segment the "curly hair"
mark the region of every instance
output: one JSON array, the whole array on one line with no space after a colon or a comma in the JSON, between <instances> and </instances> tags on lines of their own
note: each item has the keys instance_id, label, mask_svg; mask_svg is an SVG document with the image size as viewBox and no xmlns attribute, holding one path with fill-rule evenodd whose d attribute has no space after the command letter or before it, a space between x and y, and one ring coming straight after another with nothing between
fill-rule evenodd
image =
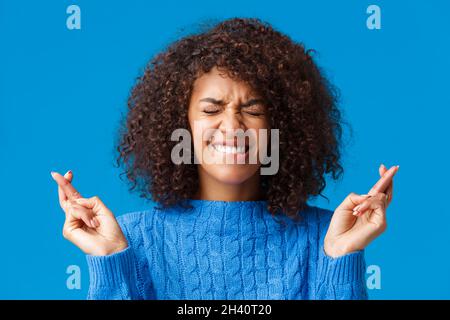
<instances>
[{"instance_id":1,"label":"curly hair","mask_svg":"<svg viewBox=\"0 0 450 320\"><path fill-rule=\"evenodd\" d=\"M260 93L268 104L270 128L279 128L279 170L275 176L261 176L261 186L267 202L267 208L274 217L281 212L291 218L296 218L305 207L309 196L321 195L326 183L324 175L330 173L336 181L344 171L340 163L340 145L342 134L342 117L337 105L339 92L327 79L313 60L311 53L315 50L305 50L304 45L277 31L268 23L256 18L232 18L218 23L200 32L187 35L171 43L148 63L142 76L138 77L128 99L128 111L119 134L117 166L123 165L127 177L131 183L130 191L138 187L141 197L152 199L164 207L180 204L193 197L199 187L196 164L174 164L171 160L171 151L176 142L170 140L173 130L180 128L190 129L188 119L188 108L194 81L201 75L208 72L214 67L224 69L231 78L243 81Z\"/></svg>"}]
</instances>

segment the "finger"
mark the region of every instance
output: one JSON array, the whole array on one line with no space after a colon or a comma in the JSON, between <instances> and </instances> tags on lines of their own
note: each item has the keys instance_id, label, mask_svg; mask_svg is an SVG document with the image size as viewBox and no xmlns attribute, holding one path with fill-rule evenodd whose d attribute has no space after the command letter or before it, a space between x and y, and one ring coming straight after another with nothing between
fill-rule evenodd
<instances>
[{"instance_id":1,"label":"finger","mask_svg":"<svg viewBox=\"0 0 450 320\"><path fill-rule=\"evenodd\" d=\"M388 204L392 201L393 191L393 186L394 180L392 179L390 184L388 186L385 192L383 192L387 194L388 201L387 205ZM380 176L384 176L383 175L387 170L387 168L383 165L385 164L381 164L379 168L379 170Z\"/></svg>"},{"instance_id":2,"label":"finger","mask_svg":"<svg viewBox=\"0 0 450 320\"><path fill-rule=\"evenodd\" d=\"M369 208L372 212L368 218L372 225L376 225L379 230L383 232L386 227L386 204L382 197L383 196L379 196L374 198Z\"/></svg>"},{"instance_id":3,"label":"finger","mask_svg":"<svg viewBox=\"0 0 450 320\"><path fill-rule=\"evenodd\" d=\"M75 202L85 207L86 208L91 209L94 213L95 214L99 214L103 212L109 212L109 210L100 199L99 197L95 196L94 197L88 198L79 198L75 200Z\"/></svg>"},{"instance_id":4,"label":"finger","mask_svg":"<svg viewBox=\"0 0 450 320\"><path fill-rule=\"evenodd\" d=\"M68 200L73 200L81 197L80 193L73 187L71 183L60 174L56 172L51 172L52 177L61 188L64 192Z\"/></svg>"},{"instance_id":5,"label":"finger","mask_svg":"<svg viewBox=\"0 0 450 320\"><path fill-rule=\"evenodd\" d=\"M379 168L379 173L381 178L383 175L387 170L387 168L383 165L385 164L381 164Z\"/></svg>"},{"instance_id":6,"label":"finger","mask_svg":"<svg viewBox=\"0 0 450 320\"><path fill-rule=\"evenodd\" d=\"M392 180L390 184L386 190L385 193L386 193L387 201L387 205L389 205L393 198L393 187L394 181Z\"/></svg>"},{"instance_id":7,"label":"finger","mask_svg":"<svg viewBox=\"0 0 450 320\"><path fill-rule=\"evenodd\" d=\"M70 216L76 219L81 220L89 227L91 228L95 228L99 225L97 225L98 221L96 220L94 215L91 210L89 210L82 206L76 203L72 202L71 202L69 206L68 211Z\"/></svg>"},{"instance_id":8,"label":"finger","mask_svg":"<svg viewBox=\"0 0 450 320\"><path fill-rule=\"evenodd\" d=\"M370 196L368 195L361 195L351 192L338 207L336 210L337 211L338 209L349 210L353 210L354 207L360 204Z\"/></svg>"},{"instance_id":9,"label":"finger","mask_svg":"<svg viewBox=\"0 0 450 320\"><path fill-rule=\"evenodd\" d=\"M372 209L385 208L386 206L386 194L384 193L378 193L376 196L372 197L372 201L370 201L369 208Z\"/></svg>"},{"instance_id":10,"label":"finger","mask_svg":"<svg viewBox=\"0 0 450 320\"><path fill-rule=\"evenodd\" d=\"M399 166L393 166L388 170L382 163L379 168L379 172L382 177L380 179L374 187L370 190L368 194L373 196L381 192L379 191L375 191L384 188L383 196L383 201L388 205L392 198L393 182L393 176L398 170ZM354 215L359 216L363 214L370 206L370 201L365 201L368 203L363 203L353 208Z\"/></svg>"},{"instance_id":11,"label":"finger","mask_svg":"<svg viewBox=\"0 0 450 320\"><path fill-rule=\"evenodd\" d=\"M372 196L362 203L354 208L353 211L353 215L357 216L361 216L366 210L370 209L374 206L374 202L378 203L382 202L386 208L387 204L387 200L386 195L385 193L377 193L376 195Z\"/></svg>"},{"instance_id":12,"label":"finger","mask_svg":"<svg viewBox=\"0 0 450 320\"><path fill-rule=\"evenodd\" d=\"M67 197L65 193L59 185L58 186L58 193L60 205L63 206L64 201L68 200L67 199ZM64 176L64 178L70 182L72 181L73 175L72 171L70 169Z\"/></svg>"},{"instance_id":13,"label":"finger","mask_svg":"<svg viewBox=\"0 0 450 320\"><path fill-rule=\"evenodd\" d=\"M379 192L385 192L385 191L392 180L393 177L398 170L399 166L393 166L386 172L383 175L377 182L370 190L368 193L370 195L374 195Z\"/></svg>"}]
</instances>

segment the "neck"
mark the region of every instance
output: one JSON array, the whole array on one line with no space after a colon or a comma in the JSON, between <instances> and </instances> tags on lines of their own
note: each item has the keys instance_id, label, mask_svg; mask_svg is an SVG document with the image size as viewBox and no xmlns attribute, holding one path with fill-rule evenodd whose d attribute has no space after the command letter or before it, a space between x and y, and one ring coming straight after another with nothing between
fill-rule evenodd
<instances>
[{"instance_id":1,"label":"neck","mask_svg":"<svg viewBox=\"0 0 450 320\"><path fill-rule=\"evenodd\" d=\"M207 173L201 168L199 168L199 189L194 199L224 201L248 201L263 200L262 193L260 187L260 181L259 170L251 177L245 181L239 184L229 184L219 181Z\"/></svg>"}]
</instances>

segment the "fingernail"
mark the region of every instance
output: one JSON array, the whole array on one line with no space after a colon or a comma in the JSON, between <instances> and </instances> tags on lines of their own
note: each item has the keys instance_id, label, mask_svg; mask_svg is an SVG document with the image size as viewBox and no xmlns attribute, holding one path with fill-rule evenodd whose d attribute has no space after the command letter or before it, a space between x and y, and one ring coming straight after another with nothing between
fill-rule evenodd
<instances>
[{"instance_id":1,"label":"fingernail","mask_svg":"<svg viewBox=\"0 0 450 320\"><path fill-rule=\"evenodd\" d=\"M396 169L399 169L399 165L395 166L398 168Z\"/></svg>"},{"instance_id":2,"label":"fingernail","mask_svg":"<svg viewBox=\"0 0 450 320\"><path fill-rule=\"evenodd\" d=\"M352 211L358 211L361 206L362 205L358 205L352 209L354 210Z\"/></svg>"},{"instance_id":3,"label":"fingernail","mask_svg":"<svg viewBox=\"0 0 450 320\"><path fill-rule=\"evenodd\" d=\"M93 219L97 228L98 226L99 228L100 224L97 218L94 217Z\"/></svg>"},{"instance_id":4,"label":"fingernail","mask_svg":"<svg viewBox=\"0 0 450 320\"><path fill-rule=\"evenodd\" d=\"M68 170L70 171L67 171L65 175L72 174L72 170Z\"/></svg>"},{"instance_id":5,"label":"fingernail","mask_svg":"<svg viewBox=\"0 0 450 320\"><path fill-rule=\"evenodd\" d=\"M383 162L380 166L380 167L384 167L384 166Z\"/></svg>"},{"instance_id":6,"label":"fingernail","mask_svg":"<svg viewBox=\"0 0 450 320\"><path fill-rule=\"evenodd\" d=\"M90 221L90 226L91 228L95 228L96 227L95 222L93 217Z\"/></svg>"},{"instance_id":7,"label":"fingernail","mask_svg":"<svg viewBox=\"0 0 450 320\"><path fill-rule=\"evenodd\" d=\"M355 216L359 215L359 211L354 211L353 214Z\"/></svg>"},{"instance_id":8,"label":"fingernail","mask_svg":"<svg viewBox=\"0 0 450 320\"><path fill-rule=\"evenodd\" d=\"M51 171L51 174L52 178L55 178L55 175L54 177L55 173L56 172Z\"/></svg>"}]
</instances>

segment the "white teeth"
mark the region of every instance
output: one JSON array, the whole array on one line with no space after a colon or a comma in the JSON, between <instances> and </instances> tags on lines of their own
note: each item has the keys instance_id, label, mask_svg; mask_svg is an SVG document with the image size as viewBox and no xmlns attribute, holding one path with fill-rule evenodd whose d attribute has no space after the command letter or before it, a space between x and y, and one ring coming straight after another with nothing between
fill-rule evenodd
<instances>
[{"instance_id":1,"label":"white teeth","mask_svg":"<svg viewBox=\"0 0 450 320\"><path fill-rule=\"evenodd\" d=\"M243 153L247 152L245 150L245 147L242 146L238 147L225 145L215 144L216 145L212 145L212 146L216 151L229 154Z\"/></svg>"}]
</instances>

